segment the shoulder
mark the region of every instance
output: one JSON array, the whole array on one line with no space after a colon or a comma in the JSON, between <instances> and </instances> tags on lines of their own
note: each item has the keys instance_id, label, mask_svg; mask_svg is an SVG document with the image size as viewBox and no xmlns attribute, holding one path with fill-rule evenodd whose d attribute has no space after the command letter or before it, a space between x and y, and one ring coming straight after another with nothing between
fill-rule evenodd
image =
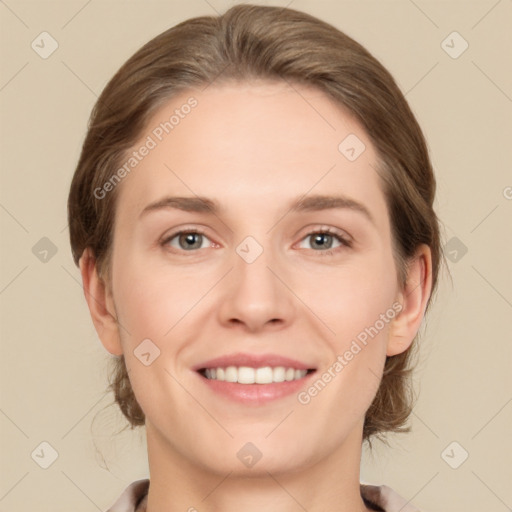
<instances>
[{"instance_id":1,"label":"shoulder","mask_svg":"<svg viewBox=\"0 0 512 512\"><path fill-rule=\"evenodd\" d=\"M381 508L385 512L419 512L419 510L389 487L385 485L380 486L367 484L361 484L361 496L367 501Z\"/></svg>"},{"instance_id":2,"label":"shoulder","mask_svg":"<svg viewBox=\"0 0 512 512\"><path fill-rule=\"evenodd\" d=\"M141 501L146 497L149 487L149 479L141 479L133 482L125 489L118 499L106 512L137 512L137 508Z\"/></svg>"}]
</instances>

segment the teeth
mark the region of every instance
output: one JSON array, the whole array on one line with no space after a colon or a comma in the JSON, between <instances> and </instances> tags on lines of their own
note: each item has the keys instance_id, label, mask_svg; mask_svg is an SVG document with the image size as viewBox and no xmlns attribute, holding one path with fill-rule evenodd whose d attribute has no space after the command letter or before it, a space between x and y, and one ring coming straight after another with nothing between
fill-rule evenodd
<instances>
[{"instance_id":1,"label":"teeth","mask_svg":"<svg viewBox=\"0 0 512 512\"><path fill-rule=\"evenodd\" d=\"M228 382L237 382L238 380L238 372L236 367L229 367L225 369L225 381Z\"/></svg>"},{"instance_id":2,"label":"teeth","mask_svg":"<svg viewBox=\"0 0 512 512\"><path fill-rule=\"evenodd\" d=\"M245 367L239 367L238 370L238 383L245 384L254 384L255 382L256 376L256 372L253 368Z\"/></svg>"},{"instance_id":3,"label":"teeth","mask_svg":"<svg viewBox=\"0 0 512 512\"><path fill-rule=\"evenodd\" d=\"M277 367L273 369L273 381L276 382L283 382L285 381L286 369L283 367Z\"/></svg>"},{"instance_id":4,"label":"teeth","mask_svg":"<svg viewBox=\"0 0 512 512\"><path fill-rule=\"evenodd\" d=\"M258 368L230 366L226 368L211 368L205 370L205 376L209 379L236 383L245 384L261 384L280 383L286 381L291 381L300 379L307 375L307 370L300 370L292 368L278 367L264 367Z\"/></svg>"}]
</instances>

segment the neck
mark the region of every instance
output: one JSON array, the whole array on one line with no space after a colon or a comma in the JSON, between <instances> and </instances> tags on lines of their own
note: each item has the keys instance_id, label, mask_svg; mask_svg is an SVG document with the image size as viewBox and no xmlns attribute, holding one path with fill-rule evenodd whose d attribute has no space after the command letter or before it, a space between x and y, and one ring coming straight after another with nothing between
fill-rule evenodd
<instances>
[{"instance_id":1,"label":"neck","mask_svg":"<svg viewBox=\"0 0 512 512\"><path fill-rule=\"evenodd\" d=\"M148 425L147 434L150 477L150 487L148 495L147 512L212 512L221 510L225 512L259 512L266 509L282 512L318 512L328 510L339 512L367 512L360 494L359 475L361 452L361 433L355 430L343 444L324 458L313 464L304 463L300 468L254 466L249 473L239 473L238 467L230 471L220 472L186 458Z\"/></svg>"}]
</instances>

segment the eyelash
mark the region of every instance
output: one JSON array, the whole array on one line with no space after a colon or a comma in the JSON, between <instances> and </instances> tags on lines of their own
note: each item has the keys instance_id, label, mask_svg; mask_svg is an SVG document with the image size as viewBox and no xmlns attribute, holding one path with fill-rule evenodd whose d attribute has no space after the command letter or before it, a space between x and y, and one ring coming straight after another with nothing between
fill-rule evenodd
<instances>
[{"instance_id":1,"label":"eyelash","mask_svg":"<svg viewBox=\"0 0 512 512\"><path fill-rule=\"evenodd\" d=\"M323 251L314 251L312 248L311 250L315 252L322 253L341 250L343 248L352 248L352 241L341 234L339 232L328 227L323 228L310 232L303 237L301 241L306 239L314 235L322 234L326 234L336 239L341 243L341 247L339 247L332 249L327 249Z\"/></svg>"},{"instance_id":2,"label":"eyelash","mask_svg":"<svg viewBox=\"0 0 512 512\"><path fill-rule=\"evenodd\" d=\"M338 232L328 227L325 227L308 233L299 241L302 241L314 235L325 234L334 237L341 245L341 247L337 247L333 249L320 250L308 249L319 254L336 251L346 248L352 248L352 241L342 235ZM205 232L198 228L191 229L184 229L176 232L164 238L160 244L163 247L167 246L171 240L183 234L199 234L208 238L208 236ZM198 249L189 251L180 250L180 252L187 252L194 253Z\"/></svg>"}]
</instances>

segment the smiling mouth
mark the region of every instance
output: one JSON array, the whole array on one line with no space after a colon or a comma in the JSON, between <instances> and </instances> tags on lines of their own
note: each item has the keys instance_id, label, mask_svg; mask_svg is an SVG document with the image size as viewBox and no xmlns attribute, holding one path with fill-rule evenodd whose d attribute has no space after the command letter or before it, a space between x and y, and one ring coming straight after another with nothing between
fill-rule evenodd
<instances>
[{"instance_id":1,"label":"smiling mouth","mask_svg":"<svg viewBox=\"0 0 512 512\"><path fill-rule=\"evenodd\" d=\"M305 370L282 366L272 367L268 366L255 368L244 366L227 366L229 367L205 368L197 370L205 379L242 384L269 384L296 381L302 379L316 370L312 369Z\"/></svg>"}]
</instances>

